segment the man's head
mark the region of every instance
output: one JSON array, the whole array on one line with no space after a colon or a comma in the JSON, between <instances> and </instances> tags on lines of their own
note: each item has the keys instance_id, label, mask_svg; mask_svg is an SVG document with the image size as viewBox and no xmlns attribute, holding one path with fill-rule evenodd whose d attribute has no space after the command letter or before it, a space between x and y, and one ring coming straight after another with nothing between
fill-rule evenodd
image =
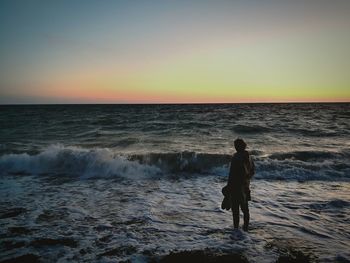
<instances>
[{"instance_id":1,"label":"man's head","mask_svg":"<svg viewBox=\"0 0 350 263\"><path fill-rule=\"evenodd\" d=\"M245 150L247 145L244 141L244 140L239 138L234 141L234 146L237 152L240 152Z\"/></svg>"}]
</instances>

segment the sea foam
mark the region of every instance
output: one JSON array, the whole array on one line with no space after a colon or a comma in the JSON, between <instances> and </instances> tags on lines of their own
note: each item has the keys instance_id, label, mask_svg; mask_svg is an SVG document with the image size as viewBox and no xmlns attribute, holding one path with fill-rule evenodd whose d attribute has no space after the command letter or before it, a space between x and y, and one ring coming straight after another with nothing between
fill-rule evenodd
<instances>
[{"instance_id":1,"label":"sea foam","mask_svg":"<svg viewBox=\"0 0 350 263\"><path fill-rule=\"evenodd\" d=\"M102 148L90 149L85 149L78 147L66 147L59 145L51 145L37 155L30 155L26 153L18 154L11 154L0 156L0 169L4 172L10 173L37 174L61 174L75 176L82 178L107 177L125 177L136 176L141 177L149 175L155 175L160 172L159 168L147 165L143 165L135 161L131 161L122 156L115 155L111 150Z\"/></svg>"},{"instance_id":2,"label":"sea foam","mask_svg":"<svg viewBox=\"0 0 350 263\"><path fill-rule=\"evenodd\" d=\"M73 146L51 145L39 153L32 155L27 153L15 154L5 154L0 157L0 168L2 174L41 174L64 175L81 178L151 178L169 175L179 177L187 175L197 176L204 175L210 175L226 177L228 173L231 156L226 154L200 153L186 151L182 152L133 154L123 155L109 148L99 148L87 149ZM348 181L350 177L350 167L347 163L348 153L344 152L298 152L276 153L266 155L252 152L256 165L256 179L309 181L307 180L343 180Z\"/></svg>"}]
</instances>

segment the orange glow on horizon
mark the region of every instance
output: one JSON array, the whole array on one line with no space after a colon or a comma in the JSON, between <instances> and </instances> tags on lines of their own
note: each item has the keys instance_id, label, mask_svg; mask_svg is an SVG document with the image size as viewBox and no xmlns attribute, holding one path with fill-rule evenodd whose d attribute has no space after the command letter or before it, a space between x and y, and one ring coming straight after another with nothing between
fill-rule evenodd
<instances>
[{"instance_id":1,"label":"orange glow on horizon","mask_svg":"<svg viewBox=\"0 0 350 263\"><path fill-rule=\"evenodd\" d=\"M168 94L165 92L161 92L145 90L125 89L115 90L104 88L96 88L92 87L88 88L85 86L76 84L73 89L71 85L61 86L50 86L50 94L46 94L45 90L42 90L40 97L44 98L53 99L57 98L61 100L73 101L75 103L95 103L99 104L108 103L128 103L135 104L139 103L154 104L162 103L177 104L204 103L294 103L292 102L303 103L309 102L313 103L322 102L328 102L332 103L343 102L345 103L350 102L350 98L317 98L307 97L303 98L297 97L284 98L281 96L270 97L264 96L245 96L223 96L218 94L214 96L198 95L194 94L190 96L187 94L177 94L179 93Z\"/></svg>"}]
</instances>

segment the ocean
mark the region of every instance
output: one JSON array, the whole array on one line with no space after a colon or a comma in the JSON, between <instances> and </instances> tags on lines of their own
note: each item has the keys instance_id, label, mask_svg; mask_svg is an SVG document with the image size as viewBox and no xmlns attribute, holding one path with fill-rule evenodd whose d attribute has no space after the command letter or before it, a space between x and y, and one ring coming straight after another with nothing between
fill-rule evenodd
<instances>
[{"instance_id":1,"label":"ocean","mask_svg":"<svg viewBox=\"0 0 350 263\"><path fill-rule=\"evenodd\" d=\"M275 262L285 256L306 258L310 261L331 262L350 262L350 104L317 104L313 103L287 104L223 104L143 105L1 105L0 111L0 261L10 259L28 259L45 262L149 262L179 251L208 251L213 255L237 253L250 262ZM230 159L234 152L233 141L239 137L245 140L256 165L256 173L251 184L252 200L249 204L251 215L250 232L233 230L231 211L221 210L222 188L226 184Z\"/></svg>"}]
</instances>

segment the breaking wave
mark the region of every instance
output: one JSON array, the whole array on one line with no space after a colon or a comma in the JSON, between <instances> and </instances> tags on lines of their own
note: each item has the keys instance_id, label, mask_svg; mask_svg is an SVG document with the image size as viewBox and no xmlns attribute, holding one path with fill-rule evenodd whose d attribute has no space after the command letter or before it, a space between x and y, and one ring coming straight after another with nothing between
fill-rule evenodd
<instances>
[{"instance_id":1,"label":"breaking wave","mask_svg":"<svg viewBox=\"0 0 350 263\"><path fill-rule=\"evenodd\" d=\"M108 148L102 148L86 149L78 147L67 147L60 145L51 145L41 152L33 155L27 153L13 154L5 154L0 157L0 174L37 175L63 175L82 178L156 178L169 175L175 176L192 175L217 175L223 178L227 176L231 156L226 154L216 154L191 152L157 153L122 155ZM257 168L256 179L284 180L296 180L300 181L317 180L350 180L350 166L347 161L349 157L349 152L331 152L305 151L281 153L274 153L268 156L256 151L252 152Z\"/></svg>"},{"instance_id":2,"label":"breaking wave","mask_svg":"<svg viewBox=\"0 0 350 263\"><path fill-rule=\"evenodd\" d=\"M47 148L38 154L34 155L30 155L26 153L18 154L11 154L0 156L0 169L9 174L60 174L74 176L78 176L82 178L105 177L119 177L142 176L155 175L161 171L155 166L144 165L131 161L124 157L115 155L110 149L96 149L92 150L75 147L65 147L58 145L54 145Z\"/></svg>"}]
</instances>

